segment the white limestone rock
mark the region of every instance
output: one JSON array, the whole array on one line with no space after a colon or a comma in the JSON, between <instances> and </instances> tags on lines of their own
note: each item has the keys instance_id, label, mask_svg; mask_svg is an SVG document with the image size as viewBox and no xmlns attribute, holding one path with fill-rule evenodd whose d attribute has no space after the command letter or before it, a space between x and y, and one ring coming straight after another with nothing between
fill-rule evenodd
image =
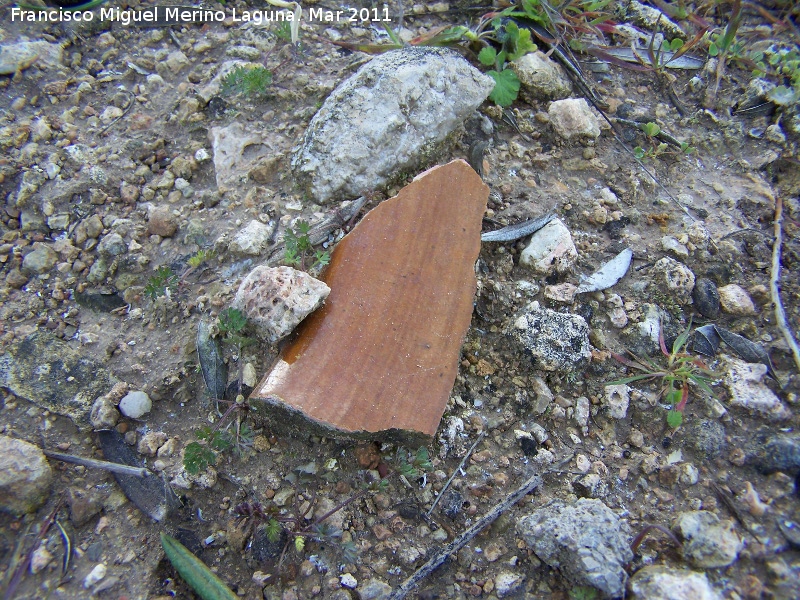
<instances>
[{"instance_id":1,"label":"white limestone rock","mask_svg":"<svg viewBox=\"0 0 800 600\"><path fill-rule=\"evenodd\" d=\"M295 175L319 203L357 197L367 190L379 188L398 173L416 169L488 96L494 88L494 80L476 69L457 53L445 48L406 47L377 56L332 92L309 124L301 144L293 157L292 166Z\"/></svg>"},{"instance_id":2,"label":"white limestone rock","mask_svg":"<svg viewBox=\"0 0 800 600\"><path fill-rule=\"evenodd\" d=\"M561 220L556 218L551 221L532 236L528 245L523 251L520 257L520 263L531 268L539 274L550 274L554 271L561 273L569 271L576 262L578 255L569 230Z\"/></svg>"},{"instance_id":3,"label":"white limestone rock","mask_svg":"<svg viewBox=\"0 0 800 600\"><path fill-rule=\"evenodd\" d=\"M268 244L274 229L274 225L272 226L264 224L256 220L252 220L248 225L237 233L229 245L229 250L232 252L245 255L257 256L265 249Z\"/></svg>"},{"instance_id":4,"label":"white limestone rock","mask_svg":"<svg viewBox=\"0 0 800 600\"><path fill-rule=\"evenodd\" d=\"M552 102L548 110L551 122L557 134L568 141L577 138L588 138L595 139L600 136L601 130L598 117L592 111L584 98L559 100Z\"/></svg>"}]
</instances>

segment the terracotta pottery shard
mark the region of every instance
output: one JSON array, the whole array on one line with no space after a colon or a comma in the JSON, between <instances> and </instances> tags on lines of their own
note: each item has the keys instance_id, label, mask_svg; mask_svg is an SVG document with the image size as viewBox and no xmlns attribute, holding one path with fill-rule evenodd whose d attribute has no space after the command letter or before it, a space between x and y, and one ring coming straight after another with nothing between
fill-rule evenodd
<instances>
[{"instance_id":1,"label":"terracotta pottery shard","mask_svg":"<svg viewBox=\"0 0 800 600\"><path fill-rule=\"evenodd\" d=\"M406 444L427 442L435 434L456 377L460 348L470 323L476 283L474 267L480 248L480 230L489 190L466 162L457 160L423 173L397 195L372 210L335 248L330 264L322 278L332 290L323 307L305 319L270 371L251 395L251 407L294 430L352 439L388 439Z\"/></svg>"}]
</instances>

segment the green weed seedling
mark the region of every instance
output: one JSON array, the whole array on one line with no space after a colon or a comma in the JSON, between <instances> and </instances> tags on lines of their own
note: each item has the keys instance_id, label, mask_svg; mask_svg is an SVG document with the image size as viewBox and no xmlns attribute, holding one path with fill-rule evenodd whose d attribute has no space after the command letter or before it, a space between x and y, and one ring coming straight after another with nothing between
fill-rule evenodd
<instances>
[{"instance_id":1,"label":"green weed seedling","mask_svg":"<svg viewBox=\"0 0 800 600\"><path fill-rule=\"evenodd\" d=\"M663 325L659 332L659 343L661 351L666 359L666 364L662 365L630 353L632 360L612 352L613 357L619 362L642 373L614 381L606 385L620 385L640 381L661 380L660 396L670 407L667 416L667 424L673 428L679 427L683 421L685 407L689 397L691 383L711 396L715 396L711 386L719 379L719 375L708 368L701 359L684 351L691 331L691 320L689 325L675 340L671 352L667 350L663 335Z\"/></svg>"},{"instance_id":2,"label":"green weed seedling","mask_svg":"<svg viewBox=\"0 0 800 600\"><path fill-rule=\"evenodd\" d=\"M241 417L250 409L239 387L239 394L212 428L207 426L202 427L194 433L199 440L188 444L184 450L184 468L190 475L196 475L210 467L215 465L221 453L232 450L241 456L252 446L254 435L252 428ZM242 349L256 342L244 333L247 323L246 315L240 309L228 308L220 313L218 320L218 327L224 343L235 346L237 357L241 357ZM243 361L239 360L240 366L239 379L241 383L242 375Z\"/></svg>"},{"instance_id":3,"label":"green weed seedling","mask_svg":"<svg viewBox=\"0 0 800 600\"><path fill-rule=\"evenodd\" d=\"M492 46L487 46L482 49L477 57L483 66L494 67L486 73L495 80L495 86L489 98L502 107L509 107L517 98L520 87L520 81L514 72L507 68L507 63L536 50L537 46L532 42L530 29L521 29L512 20L504 24L499 18L493 21L494 33L492 37L501 47L500 53Z\"/></svg>"},{"instance_id":4,"label":"green weed seedling","mask_svg":"<svg viewBox=\"0 0 800 600\"><path fill-rule=\"evenodd\" d=\"M272 73L264 67L258 66L251 67L237 66L224 77L222 83L221 90L224 95L238 94L252 97L265 96L269 87L272 82Z\"/></svg>"},{"instance_id":5,"label":"green weed seedling","mask_svg":"<svg viewBox=\"0 0 800 600\"><path fill-rule=\"evenodd\" d=\"M216 257L216 253L213 249L209 250L202 249L199 250L187 260L187 263L190 268L195 269L201 265L210 261Z\"/></svg>"},{"instance_id":6,"label":"green weed seedling","mask_svg":"<svg viewBox=\"0 0 800 600\"><path fill-rule=\"evenodd\" d=\"M658 158L663 155L689 155L695 152L696 149L685 142L679 142L672 137L667 135L663 132L658 124L651 122L638 124L639 129L645 134L650 142L650 146L646 149L640 146L636 146L633 150L635 157L641 160ZM674 146L679 146L679 151L676 149L670 150L667 143L658 139L669 139Z\"/></svg>"},{"instance_id":7,"label":"green weed seedling","mask_svg":"<svg viewBox=\"0 0 800 600\"><path fill-rule=\"evenodd\" d=\"M150 278L144 289L144 294L153 301L162 296L169 296L177 289L178 277L169 266L161 265Z\"/></svg>"},{"instance_id":8,"label":"green weed seedling","mask_svg":"<svg viewBox=\"0 0 800 600\"><path fill-rule=\"evenodd\" d=\"M314 250L309 237L310 224L303 220L296 222L296 229L291 228L287 228L284 238L285 248L285 261L288 265L297 266L302 270L311 270L325 266L330 262L330 256L328 252L324 251Z\"/></svg>"}]
</instances>

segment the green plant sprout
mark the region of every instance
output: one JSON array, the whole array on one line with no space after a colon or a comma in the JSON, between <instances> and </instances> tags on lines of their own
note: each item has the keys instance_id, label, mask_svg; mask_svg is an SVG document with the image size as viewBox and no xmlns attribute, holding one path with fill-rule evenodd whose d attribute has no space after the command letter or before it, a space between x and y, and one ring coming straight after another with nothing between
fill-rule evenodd
<instances>
[{"instance_id":1,"label":"green plant sprout","mask_svg":"<svg viewBox=\"0 0 800 600\"><path fill-rule=\"evenodd\" d=\"M221 88L222 93L227 95L234 94L239 94L247 96L264 96L267 92L269 86L272 82L272 73L264 67L260 66L237 66L232 70L223 78Z\"/></svg>"},{"instance_id":2,"label":"green plant sprout","mask_svg":"<svg viewBox=\"0 0 800 600\"><path fill-rule=\"evenodd\" d=\"M303 220L299 220L295 225L296 229L289 227L284 234L285 252L285 261L288 265L297 266L302 270L306 270L307 260L312 259L308 267L308 271L325 266L330 263L330 254L326 251L314 251L308 234L311 228L309 223Z\"/></svg>"},{"instance_id":3,"label":"green plant sprout","mask_svg":"<svg viewBox=\"0 0 800 600\"><path fill-rule=\"evenodd\" d=\"M767 93L767 99L781 106L794 105L800 101L800 50L796 47L789 48L773 45L765 51L754 51L748 56L755 64L753 75L757 77L771 76L789 85L780 84Z\"/></svg>"},{"instance_id":4,"label":"green plant sprout","mask_svg":"<svg viewBox=\"0 0 800 600\"><path fill-rule=\"evenodd\" d=\"M670 406L667 416L667 423L673 429L678 427L683 423L684 410L689 397L691 383L713 397L714 393L710 386L719 379L719 375L713 371L700 359L684 351L691 331L691 319L689 325L674 341L671 353L667 350L663 335L663 325L659 330L659 345L662 353L666 358L666 365L659 365L654 362L630 353L632 360L615 353L611 354L618 362L643 373L611 382L606 385L620 385L639 381L661 379L660 397Z\"/></svg>"},{"instance_id":5,"label":"green plant sprout","mask_svg":"<svg viewBox=\"0 0 800 600\"><path fill-rule=\"evenodd\" d=\"M662 155L669 154L675 154L675 151L670 151L667 141L657 141L664 138L680 150L680 154L687 155L692 154L696 149L685 142L680 141L662 131L659 125L653 122L646 122L635 124L647 137L650 142L650 147L646 149L640 146L636 146L633 150L635 157L641 160L657 158Z\"/></svg>"},{"instance_id":6,"label":"green plant sprout","mask_svg":"<svg viewBox=\"0 0 800 600\"><path fill-rule=\"evenodd\" d=\"M501 48L500 53L492 46L485 46L480 52L478 56L479 61L486 67L495 67L486 73L495 80L495 86L489 98L502 107L508 107L516 100L520 87L520 82L516 74L506 67L508 62L515 60L530 52L536 51L537 47L531 40L531 32L527 29L520 29L518 25L512 21L504 23L498 18L491 21L494 28L494 38L499 44Z\"/></svg>"},{"instance_id":7,"label":"green plant sprout","mask_svg":"<svg viewBox=\"0 0 800 600\"><path fill-rule=\"evenodd\" d=\"M199 249L195 254L190 257L187 261L188 266L193 269L197 268L203 264L208 262L216 257L216 253L212 248L211 250Z\"/></svg>"},{"instance_id":8,"label":"green plant sprout","mask_svg":"<svg viewBox=\"0 0 800 600\"><path fill-rule=\"evenodd\" d=\"M242 414L248 411L249 407L242 393L241 387L243 363L240 359L239 364L239 390L236 398L221 416L213 428L206 426L196 431L195 435L201 441L188 443L184 450L184 468L190 475L196 475L210 467L215 465L220 454L232 449L239 455L243 455L252 445L254 437L253 429L242 419ZM229 307L220 313L218 320L218 326L223 342L236 347L236 354L239 358L244 347L256 343L253 339L247 336L243 332L247 324L246 316L241 310ZM231 419L232 413L237 413L235 419Z\"/></svg>"},{"instance_id":9,"label":"green plant sprout","mask_svg":"<svg viewBox=\"0 0 800 600\"><path fill-rule=\"evenodd\" d=\"M178 277L169 266L161 265L150 278L144 289L144 294L153 301L162 296L169 296L177 289Z\"/></svg>"}]
</instances>

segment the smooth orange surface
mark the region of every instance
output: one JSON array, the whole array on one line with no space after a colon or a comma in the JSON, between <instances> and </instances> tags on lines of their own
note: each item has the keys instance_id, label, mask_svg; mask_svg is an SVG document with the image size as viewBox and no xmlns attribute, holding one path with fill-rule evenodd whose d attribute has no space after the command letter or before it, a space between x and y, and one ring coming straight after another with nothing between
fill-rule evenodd
<instances>
[{"instance_id":1,"label":"smooth orange surface","mask_svg":"<svg viewBox=\"0 0 800 600\"><path fill-rule=\"evenodd\" d=\"M456 377L460 349L471 319L476 282L473 268L479 252L481 224L489 189L466 162L458 160L430 170L370 212L337 246L323 278L332 290L324 305L298 327L298 334L251 396L277 400L340 432L379 432L391 429L412 431L434 436Z\"/></svg>"}]
</instances>

